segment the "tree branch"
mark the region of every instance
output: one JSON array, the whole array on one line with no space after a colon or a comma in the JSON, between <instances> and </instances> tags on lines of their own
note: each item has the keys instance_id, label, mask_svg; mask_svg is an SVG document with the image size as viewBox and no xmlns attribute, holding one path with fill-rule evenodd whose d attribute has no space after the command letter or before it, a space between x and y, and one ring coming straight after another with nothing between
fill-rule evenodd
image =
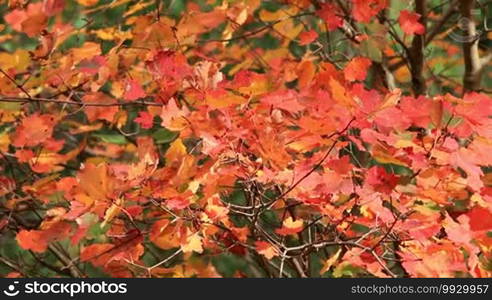
<instances>
[{"instance_id":1,"label":"tree branch","mask_svg":"<svg viewBox=\"0 0 492 300\"><path fill-rule=\"evenodd\" d=\"M421 95L426 94L426 84L424 75L425 59L424 51L425 47L425 40L426 42L425 34L419 35L415 34L413 38L411 47L409 50L409 57L410 69L412 77L412 88L415 95ZM415 12L420 15L420 22L425 28L427 21L427 15L426 0L415 0Z\"/></svg>"},{"instance_id":2,"label":"tree branch","mask_svg":"<svg viewBox=\"0 0 492 300\"><path fill-rule=\"evenodd\" d=\"M460 0L460 11L462 15L463 29L465 36L462 47L463 51L465 70L463 78L463 93L480 90L481 78L484 67L492 57L490 55L481 60L479 52L479 39L476 27L476 23L473 16L473 10L475 6L475 0Z\"/></svg>"}]
</instances>

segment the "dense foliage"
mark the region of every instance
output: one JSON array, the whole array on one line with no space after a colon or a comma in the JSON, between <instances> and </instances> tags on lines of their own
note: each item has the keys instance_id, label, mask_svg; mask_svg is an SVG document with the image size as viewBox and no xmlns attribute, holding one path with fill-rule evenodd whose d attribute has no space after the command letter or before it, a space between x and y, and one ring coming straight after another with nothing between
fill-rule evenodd
<instances>
[{"instance_id":1,"label":"dense foliage","mask_svg":"<svg viewBox=\"0 0 492 300\"><path fill-rule=\"evenodd\" d=\"M0 0L0 247L0 277L46 277L234 277L492 277L492 117L489 43L487 22L488 4L473 0L392 0L162 0L149 1L119 0Z\"/></svg>"}]
</instances>

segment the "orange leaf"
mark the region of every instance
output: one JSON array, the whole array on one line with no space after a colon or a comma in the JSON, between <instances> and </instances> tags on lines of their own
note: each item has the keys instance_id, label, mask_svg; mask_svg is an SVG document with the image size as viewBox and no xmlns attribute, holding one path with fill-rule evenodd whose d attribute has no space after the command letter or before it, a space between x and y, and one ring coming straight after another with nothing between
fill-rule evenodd
<instances>
[{"instance_id":1,"label":"orange leaf","mask_svg":"<svg viewBox=\"0 0 492 300\"><path fill-rule=\"evenodd\" d=\"M35 113L23 119L21 124L17 128L13 140L13 145L17 147L24 147L26 146L31 147L36 146L51 137L53 130L53 128L56 123L57 119L53 115L47 114L43 114Z\"/></svg>"},{"instance_id":2,"label":"orange leaf","mask_svg":"<svg viewBox=\"0 0 492 300\"><path fill-rule=\"evenodd\" d=\"M71 224L61 221L53 224L49 227L45 229L41 230L22 230L18 233L16 238L19 246L26 250L31 250L35 252L41 253L45 251L48 247L49 243L67 237L71 229Z\"/></svg>"},{"instance_id":3,"label":"orange leaf","mask_svg":"<svg viewBox=\"0 0 492 300\"><path fill-rule=\"evenodd\" d=\"M352 108L356 106L356 104L354 100L348 95L347 95L345 87L337 80L330 76L329 85L331 89L332 96L334 100L347 107Z\"/></svg>"},{"instance_id":4,"label":"orange leaf","mask_svg":"<svg viewBox=\"0 0 492 300\"><path fill-rule=\"evenodd\" d=\"M76 0L78 3L84 6L92 6L98 3L100 1L98 0Z\"/></svg>"},{"instance_id":5,"label":"orange leaf","mask_svg":"<svg viewBox=\"0 0 492 300\"><path fill-rule=\"evenodd\" d=\"M152 243L153 243L160 248L165 250L180 247L180 234L178 226L174 224L171 224L169 220L163 219L155 222L151 229L149 237Z\"/></svg>"},{"instance_id":6,"label":"orange leaf","mask_svg":"<svg viewBox=\"0 0 492 300\"><path fill-rule=\"evenodd\" d=\"M312 61L307 60L303 60L298 66L296 72L298 76L298 84L301 89L308 87L312 82L315 75L316 69Z\"/></svg>"},{"instance_id":7,"label":"orange leaf","mask_svg":"<svg viewBox=\"0 0 492 300\"><path fill-rule=\"evenodd\" d=\"M88 163L83 166L83 168L78 172L77 176L79 187L94 201L108 201L112 195L114 183L113 180L114 180L108 173L108 168L106 163L100 163L98 166L92 163Z\"/></svg>"},{"instance_id":8,"label":"orange leaf","mask_svg":"<svg viewBox=\"0 0 492 300\"><path fill-rule=\"evenodd\" d=\"M368 68L370 67L372 63L370 59L363 57L355 57L348 63L344 70L345 79L348 81L360 81L365 80L367 73Z\"/></svg>"}]
</instances>

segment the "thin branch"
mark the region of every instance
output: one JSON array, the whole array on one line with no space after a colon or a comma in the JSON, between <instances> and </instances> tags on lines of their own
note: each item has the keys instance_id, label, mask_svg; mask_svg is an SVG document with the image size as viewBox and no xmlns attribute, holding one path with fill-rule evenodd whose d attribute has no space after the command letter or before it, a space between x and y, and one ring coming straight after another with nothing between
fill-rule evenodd
<instances>
[{"instance_id":1,"label":"thin branch","mask_svg":"<svg viewBox=\"0 0 492 300\"><path fill-rule=\"evenodd\" d=\"M151 270L162 265L166 263L176 256L180 254L183 250L181 248L179 249L171 255L165 259L159 262L148 268Z\"/></svg>"},{"instance_id":2,"label":"thin branch","mask_svg":"<svg viewBox=\"0 0 492 300\"><path fill-rule=\"evenodd\" d=\"M454 0L449 4L449 8L448 9L439 20L438 22L434 24L432 28L431 27L426 35L425 41L425 45L427 45L441 32L442 32L443 27L449 20L452 16L458 12L457 3L458 5L459 0Z\"/></svg>"},{"instance_id":3,"label":"thin branch","mask_svg":"<svg viewBox=\"0 0 492 300\"><path fill-rule=\"evenodd\" d=\"M70 272L71 275L76 278L81 278L85 277L83 273L77 266L77 265L72 263L72 259L66 255L59 249L53 244L52 244L48 246L49 250L61 261Z\"/></svg>"},{"instance_id":4,"label":"thin branch","mask_svg":"<svg viewBox=\"0 0 492 300\"><path fill-rule=\"evenodd\" d=\"M87 103L79 102L68 100L63 100L50 98L34 97L29 98L21 97L4 96L0 95L0 102L25 103L33 102L52 103L81 106L90 107L102 107L125 106L143 105L152 106L164 106L164 104L155 102L144 101L126 102L104 103Z\"/></svg>"},{"instance_id":5,"label":"thin branch","mask_svg":"<svg viewBox=\"0 0 492 300\"><path fill-rule=\"evenodd\" d=\"M23 86L17 83L17 81L6 72L2 69L0 67L0 72L5 76L19 89L29 98L33 98L31 96Z\"/></svg>"}]
</instances>

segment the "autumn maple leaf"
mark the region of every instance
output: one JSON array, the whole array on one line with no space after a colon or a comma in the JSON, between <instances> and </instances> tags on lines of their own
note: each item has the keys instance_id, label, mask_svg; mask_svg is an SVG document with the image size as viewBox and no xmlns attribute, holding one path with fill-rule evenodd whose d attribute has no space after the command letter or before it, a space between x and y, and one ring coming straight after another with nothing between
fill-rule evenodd
<instances>
[{"instance_id":1,"label":"autumn maple leaf","mask_svg":"<svg viewBox=\"0 0 492 300\"><path fill-rule=\"evenodd\" d=\"M46 141L51 136L53 132L53 128L57 121L54 115L47 114L43 114L35 113L23 119L21 125L17 129L14 136L13 141L14 146L20 147L27 146L35 146Z\"/></svg>"},{"instance_id":2,"label":"autumn maple leaf","mask_svg":"<svg viewBox=\"0 0 492 300\"><path fill-rule=\"evenodd\" d=\"M135 122L145 129L149 129L153 127L153 117L149 112L143 111L141 112L139 112L138 117L134 119Z\"/></svg>"},{"instance_id":3,"label":"autumn maple leaf","mask_svg":"<svg viewBox=\"0 0 492 300\"><path fill-rule=\"evenodd\" d=\"M124 99L130 101L134 101L140 98L142 98L146 97L146 94L139 82L135 81L137 80L131 79L133 80L128 80L124 96Z\"/></svg>"},{"instance_id":4,"label":"autumn maple leaf","mask_svg":"<svg viewBox=\"0 0 492 300\"><path fill-rule=\"evenodd\" d=\"M300 43L298 44L303 45L307 45L311 43L317 39L318 38L318 34L317 32L313 30L310 30L308 31L303 32L299 35Z\"/></svg>"},{"instance_id":5,"label":"autumn maple leaf","mask_svg":"<svg viewBox=\"0 0 492 300\"><path fill-rule=\"evenodd\" d=\"M372 63L370 59L363 57L355 57L348 63L344 70L345 79L348 81L360 81L365 79L366 77L368 68L370 67Z\"/></svg>"},{"instance_id":6,"label":"autumn maple leaf","mask_svg":"<svg viewBox=\"0 0 492 300\"><path fill-rule=\"evenodd\" d=\"M316 13L316 14L326 22L327 28L328 30L332 31L342 26L343 24L343 19L337 15L337 11L336 7L332 4L328 3L324 3L321 7Z\"/></svg>"},{"instance_id":7,"label":"autumn maple leaf","mask_svg":"<svg viewBox=\"0 0 492 300\"><path fill-rule=\"evenodd\" d=\"M288 217L283 221L283 225L282 228L276 229L276 233L280 235L290 235L295 234L301 231L302 231L303 225L303 221L301 220L296 220L294 221L292 217Z\"/></svg>"},{"instance_id":8,"label":"autumn maple leaf","mask_svg":"<svg viewBox=\"0 0 492 300\"><path fill-rule=\"evenodd\" d=\"M66 222L61 221L50 224L46 224L50 227L42 230L21 230L17 235L17 240L19 244L23 249L30 250L40 253L46 251L50 242L62 239L67 237L72 228L70 224Z\"/></svg>"},{"instance_id":9,"label":"autumn maple leaf","mask_svg":"<svg viewBox=\"0 0 492 300\"><path fill-rule=\"evenodd\" d=\"M387 172L383 167L379 166L374 166L369 170L367 175L366 182L370 185L377 191L389 194L396 186L398 182L399 178L393 174Z\"/></svg>"},{"instance_id":10,"label":"autumn maple leaf","mask_svg":"<svg viewBox=\"0 0 492 300\"><path fill-rule=\"evenodd\" d=\"M398 19L400 26L404 32L404 33L409 35L418 34L424 34L425 32L425 26L419 22L421 15L412 12L407 10L402 10L400 13L399 19Z\"/></svg>"},{"instance_id":11,"label":"autumn maple leaf","mask_svg":"<svg viewBox=\"0 0 492 300\"><path fill-rule=\"evenodd\" d=\"M360 22L367 23L383 9L388 5L388 0L352 0L353 4L353 8L352 12L354 19Z\"/></svg>"},{"instance_id":12,"label":"autumn maple leaf","mask_svg":"<svg viewBox=\"0 0 492 300\"><path fill-rule=\"evenodd\" d=\"M263 241L256 241L255 243L255 247L257 251L268 259L271 259L279 255L278 250L274 247L269 242Z\"/></svg>"},{"instance_id":13,"label":"autumn maple leaf","mask_svg":"<svg viewBox=\"0 0 492 300\"><path fill-rule=\"evenodd\" d=\"M462 47L446 34L429 34L424 40L438 50L429 52L420 46L430 20L435 33L452 33L457 24L446 21L446 12L454 12L456 4L447 2L435 10L435 1L408 2L383 0L281 0L187 1L11 0L2 2L0 33L0 224L1 258L0 277L40 276L109 277L215 277L220 276L321 277L492 277L492 104L489 66L492 56L471 47ZM473 16L472 1L458 1L460 13Z\"/></svg>"}]
</instances>

